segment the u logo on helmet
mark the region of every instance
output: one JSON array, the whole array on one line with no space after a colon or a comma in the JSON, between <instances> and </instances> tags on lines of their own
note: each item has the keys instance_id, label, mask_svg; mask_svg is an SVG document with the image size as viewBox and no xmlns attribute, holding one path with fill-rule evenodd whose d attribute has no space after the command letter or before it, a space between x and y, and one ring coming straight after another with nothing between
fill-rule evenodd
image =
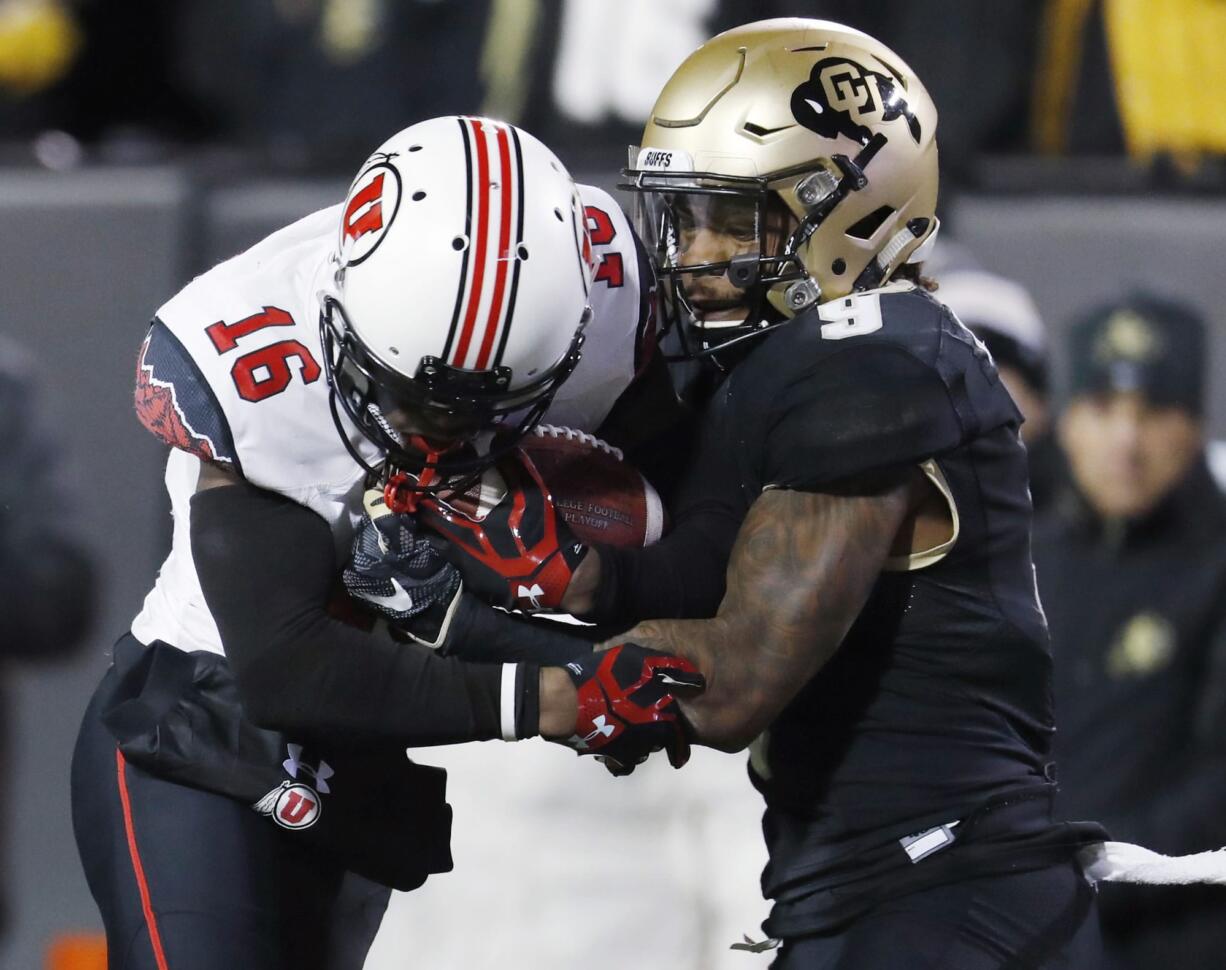
<instances>
[{"instance_id":1,"label":"u logo on helmet","mask_svg":"<svg viewBox=\"0 0 1226 970\"><path fill-rule=\"evenodd\" d=\"M388 160L379 160L362 171L354 183L346 200L341 226L339 248L344 265L354 266L364 261L377 249L397 215L401 193L401 182L399 172Z\"/></svg>"}]
</instances>

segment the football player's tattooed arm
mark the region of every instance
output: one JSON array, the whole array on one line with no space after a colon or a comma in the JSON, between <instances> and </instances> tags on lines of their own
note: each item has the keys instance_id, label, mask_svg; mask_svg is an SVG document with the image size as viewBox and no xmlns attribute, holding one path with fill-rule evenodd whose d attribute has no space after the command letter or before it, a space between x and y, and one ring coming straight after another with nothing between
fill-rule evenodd
<instances>
[{"instance_id":1,"label":"football player's tattooed arm","mask_svg":"<svg viewBox=\"0 0 1226 970\"><path fill-rule=\"evenodd\" d=\"M691 658L707 678L706 692L682 705L699 742L726 750L740 750L763 731L806 682L830 659L864 605L902 526L925 495L916 473L910 471L845 484L836 492L811 493L781 489L766 490L753 504L739 532L728 568L726 593L715 618L703 620L652 620L634 627L622 639Z\"/></svg>"}]
</instances>

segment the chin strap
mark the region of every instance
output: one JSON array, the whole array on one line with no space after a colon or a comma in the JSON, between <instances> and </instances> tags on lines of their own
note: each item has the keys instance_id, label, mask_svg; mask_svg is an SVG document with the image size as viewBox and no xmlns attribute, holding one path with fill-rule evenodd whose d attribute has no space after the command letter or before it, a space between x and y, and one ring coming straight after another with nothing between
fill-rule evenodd
<instances>
[{"instance_id":1,"label":"chin strap","mask_svg":"<svg viewBox=\"0 0 1226 970\"><path fill-rule=\"evenodd\" d=\"M441 478L438 472L438 463L442 453L421 436L415 436L410 439L410 445L426 455L421 473L415 477L401 470L391 469L384 487L384 503L394 514L410 514L416 512L419 502L428 489L438 483Z\"/></svg>"}]
</instances>

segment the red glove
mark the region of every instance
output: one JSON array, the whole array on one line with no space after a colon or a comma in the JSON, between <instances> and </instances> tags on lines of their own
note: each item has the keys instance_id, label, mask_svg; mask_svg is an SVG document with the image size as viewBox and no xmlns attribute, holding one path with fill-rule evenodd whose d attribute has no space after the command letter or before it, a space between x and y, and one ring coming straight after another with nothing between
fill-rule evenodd
<instances>
[{"instance_id":1,"label":"red glove","mask_svg":"<svg viewBox=\"0 0 1226 970\"><path fill-rule=\"evenodd\" d=\"M683 766L689 759L690 747L683 719L673 692L678 687L695 693L706 685L702 674L686 659L627 643L568 662L565 667L577 689L578 711L574 736L561 741L581 753L600 756L614 775L628 774L654 751L665 749L674 768Z\"/></svg>"},{"instance_id":2,"label":"red glove","mask_svg":"<svg viewBox=\"0 0 1226 970\"><path fill-rule=\"evenodd\" d=\"M447 555L460 570L467 589L494 605L531 612L557 608L587 547L577 540L555 507L549 491L531 459L518 448L497 467L508 489L497 505L479 522L435 495L422 496L418 508L418 522L448 540Z\"/></svg>"}]
</instances>

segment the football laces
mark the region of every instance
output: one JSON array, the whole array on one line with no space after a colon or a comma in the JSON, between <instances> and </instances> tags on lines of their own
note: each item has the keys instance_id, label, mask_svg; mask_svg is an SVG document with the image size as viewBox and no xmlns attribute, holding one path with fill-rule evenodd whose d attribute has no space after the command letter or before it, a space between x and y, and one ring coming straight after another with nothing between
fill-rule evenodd
<instances>
[{"instance_id":1,"label":"football laces","mask_svg":"<svg viewBox=\"0 0 1226 970\"><path fill-rule=\"evenodd\" d=\"M612 456L618 461L624 461L624 455L623 451L596 436L574 428L544 424L539 424L534 429L534 433L537 437L562 438L585 445L604 452Z\"/></svg>"}]
</instances>

